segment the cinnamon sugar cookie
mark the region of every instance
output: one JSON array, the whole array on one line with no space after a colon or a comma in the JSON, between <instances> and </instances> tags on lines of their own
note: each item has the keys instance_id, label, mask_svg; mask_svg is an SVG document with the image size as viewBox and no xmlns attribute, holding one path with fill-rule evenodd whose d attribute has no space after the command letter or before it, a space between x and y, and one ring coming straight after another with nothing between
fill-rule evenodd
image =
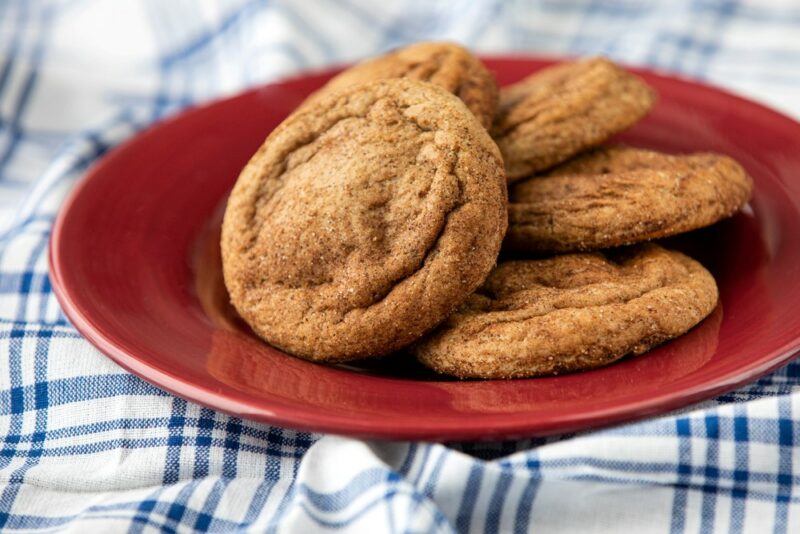
<instances>
[{"instance_id":1,"label":"cinnamon sugar cookie","mask_svg":"<svg viewBox=\"0 0 800 534\"><path fill-rule=\"evenodd\" d=\"M330 94L293 115L273 131L242 172L229 199L223 223L221 243L224 278L234 307L258 335L273 345L306 359L333 362L386 354L412 342L445 318L481 284L495 263L507 222L506 186L500 153L484 128L458 98L435 85L401 78L350 87Z\"/></svg>"},{"instance_id":2,"label":"cinnamon sugar cookie","mask_svg":"<svg viewBox=\"0 0 800 534\"><path fill-rule=\"evenodd\" d=\"M414 346L413 350L422 363L438 372L464 378L507 378L541 376L589 369L608 364L630 354L641 354L661 343L685 333L713 311L718 301L717 287L711 274L700 264L684 255L653 244L613 253L586 253L557 256L548 259L511 261L500 264L476 293L440 327Z\"/></svg>"},{"instance_id":3,"label":"cinnamon sugar cookie","mask_svg":"<svg viewBox=\"0 0 800 534\"><path fill-rule=\"evenodd\" d=\"M503 155L509 180L511 182L551 167L586 149L599 144L638 121L650 110L655 100L655 92L640 79L604 58L589 58L561 64L539 71L519 82L501 89L498 112L494 122L492 134Z\"/></svg>"},{"instance_id":4,"label":"cinnamon sugar cookie","mask_svg":"<svg viewBox=\"0 0 800 534\"><path fill-rule=\"evenodd\" d=\"M514 185L510 190L509 225L505 246L512 250L541 253L600 249L673 235L710 225L733 214L746 204L752 192L752 180L738 163L726 156L708 153L685 155L670 155L648 150L625 147L600 148L561 165L543 177L535 177Z\"/></svg>"},{"instance_id":5,"label":"cinnamon sugar cookie","mask_svg":"<svg viewBox=\"0 0 800 534\"><path fill-rule=\"evenodd\" d=\"M377 80L402 77L410 79L429 82L442 87L460 98L486 128L490 128L497 107L498 91L494 78L477 57L461 46L446 42L421 42L395 50L381 56L369 59L345 70L331 80L321 89L310 96L307 102L312 102L326 94L350 86Z\"/></svg>"}]
</instances>

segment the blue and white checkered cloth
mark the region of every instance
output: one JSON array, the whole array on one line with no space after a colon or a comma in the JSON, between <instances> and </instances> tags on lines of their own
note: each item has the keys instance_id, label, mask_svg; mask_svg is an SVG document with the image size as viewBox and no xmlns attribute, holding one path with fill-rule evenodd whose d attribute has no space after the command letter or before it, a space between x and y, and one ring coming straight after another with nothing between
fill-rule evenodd
<instances>
[{"instance_id":1,"label":"blue and white checkered cloth","mask_svg":"<svg viewBox=\"0 0 800 534\"><path fill-rule=\"evenodd\" d=\"M541 53L606 54L620 60L675 71L721 84L794 114L800 114L800 5L795 1L661 0L501 2L497 1L241 0L94 0L54 1L0 0L0 531L140 532L241 531L463 532L800 532L800 363L794 362L746 388L674 415L601 431L550 439L488 444L448 444L373 442L303 433L240 420L176 398L123 371L84 341L64 318L53 296L46 261L47 238L61 200L83 171L108 148L154 120L187 105L310 68L353 59L419 39L453 39L485 52L527 51Z\"/></svg>"}]
</instances>

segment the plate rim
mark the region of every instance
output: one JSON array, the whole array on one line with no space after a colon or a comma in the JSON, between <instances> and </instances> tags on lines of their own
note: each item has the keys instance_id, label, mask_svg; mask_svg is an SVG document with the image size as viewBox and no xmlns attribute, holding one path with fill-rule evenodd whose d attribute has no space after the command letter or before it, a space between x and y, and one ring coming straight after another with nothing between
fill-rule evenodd
<instances>
[{"instance_id":1,"label":"plate rim","mask_svg":"<svg viewBox=\"0 0 800 534\"><path fill-rule=\"evenodd\" d=\"M377 419L360 419L327 412L321 420L314 410L306 407L284 405L275 410L267 410L263 400L245 400L249 395L245 393L236 398L192 381L152 363L148 363L120 347L99 328L94 325L91 317L73 297L72 292L62 279L68 267L60 253L61 237L70 211L93 178L114 161L115 155L143 137L152 135L162 127L231 100L255 93L267 87L313 76L335 73L345 65L305 71L184 109L162 120L154 122L116 146L89 167L67 194L60 206L53 224L48 244L48 272L55 297L72 326L99 351L125 369L158 388L201 405L233 415L301 431L320 432L376 439L411 440L427 439L453 441L502 439L559 434L608 426L616 423L637 421L653 415L665 415L674 410L736 389L780 367L795 357L800 349L800 330L791 334L794 339L746 364L705 382L645 399L616 403L612 406L534 420L524 420L517 414L495 414L484 416L493 420L491 428L469 425L469 421L449 422L421 418L413 424L388 418L388 422L380 424ZM796 130L800 139L800 122L771 107L726 89L681 75L644 67L628 67L631 71L671 81L691 84L694 88L717 94L767 114ZM481 59L493 62L516 61L551 62L563 60L570 56L520 54L480 55Z\"/></svg>"}]
</instances>

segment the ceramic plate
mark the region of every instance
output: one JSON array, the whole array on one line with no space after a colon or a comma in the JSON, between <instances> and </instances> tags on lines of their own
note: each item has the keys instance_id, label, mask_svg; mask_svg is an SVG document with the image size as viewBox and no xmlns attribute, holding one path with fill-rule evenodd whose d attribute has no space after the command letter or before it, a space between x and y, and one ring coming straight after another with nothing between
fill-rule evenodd
<instances>
[{"instance_id":1,"label":"ceramic plate","mask_svg":"<svg viewBox=\"0 0 800 534\"><path fill-rule=\"evenodd\" d=\"M107 155L90 170L63 206L53 230L50 255L52 282L63 309L76 328L105 354L144 379L177 395L232 414L294 428L382 438L451 440L508 438L574 431L662 413L725 392L750 381L788 361L800 345L800 176L800 124L770 109L704 84L637 70L661 94L657 106L647 118L619 138L626 143L670 152L715 150L739 160L755 180L754 199L744 213L711 227L669 241L705 264L717 279L722 302L710 317L686 335L643 355L594 371L551 378L502 381L451 381L429 374L402 355L351 366L329 367L296 359L261 342L232 314L221 278L218 242L221 209L240 169L272 129L305 97L335 72L317 73L266 86L186 112L152 127ZM487 58L486 63L504 85L551 63L537 58Z\"/></svg>"}]
</instances>

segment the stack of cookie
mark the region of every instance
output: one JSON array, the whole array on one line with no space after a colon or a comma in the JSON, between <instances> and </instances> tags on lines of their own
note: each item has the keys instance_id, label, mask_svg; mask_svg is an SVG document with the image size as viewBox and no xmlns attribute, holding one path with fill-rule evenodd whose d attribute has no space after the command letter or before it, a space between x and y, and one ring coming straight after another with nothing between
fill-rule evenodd
<instances>
[{"instance_id":1,"label":"stack of cookie","mask_svg":"<svg viewBox=\"0 0 800 534\"><path fill-rule=\"evenodd\" d=\"M344 71L307 100L271 134L243 170L228 201L222 232L223 273L233 306L257 334L272 345L308 360L332 363L385 355L402 349L435 371L459 377L502 378L546 375L592 368L641 352L691 329L715 308L719 296L713 277L696 261L652 243L633 245L709 225L739 210L749 199L752 181L735 161L716 154L670 155L627 147L602 147L603 141L642 118L655 102L654 92L639 79L604 59L581 60L546 69L498 92L493 76L470 51L449 43L420 43L368 61ZM503 261L500 249L533 258Z\"/></svg>"}]
</instances>

